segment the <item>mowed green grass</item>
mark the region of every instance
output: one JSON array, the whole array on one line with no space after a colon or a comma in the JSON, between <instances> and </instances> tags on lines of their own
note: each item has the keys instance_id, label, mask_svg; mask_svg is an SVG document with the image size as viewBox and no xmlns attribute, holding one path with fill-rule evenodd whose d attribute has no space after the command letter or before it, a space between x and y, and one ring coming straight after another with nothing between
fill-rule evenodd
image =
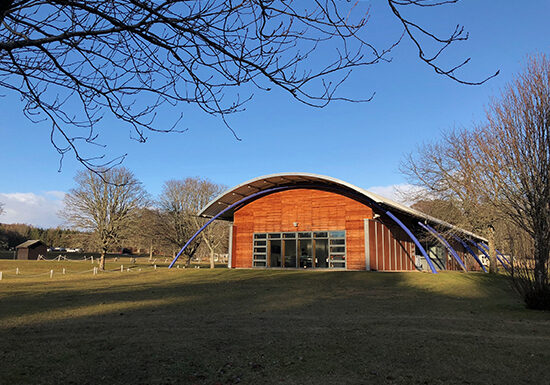
<instances>
[{"instance_id":1,"label":"mowed green grass","mask_svg":"<svg viewBox=\"0 0 550 385\"><path fill-rule=\"evenodd\" d=\"M146 264L137 265L129 272L119 273L120 262L107 265L111 272L92 276L90 262L44 262L0 261L4 277L0 284L0 384L172 384L372 384L550 384L550 312L527 311L504 277L472 273L443 273L436 275L424 273L391 273L205 269L154 269ZM53 280L47 272L53 267L55 272ZM17 265L23 275L13 275ZM61 276L63 265L70 274ZM41 271L48 275L28 277Z\"/></svg>"}]
</instances>

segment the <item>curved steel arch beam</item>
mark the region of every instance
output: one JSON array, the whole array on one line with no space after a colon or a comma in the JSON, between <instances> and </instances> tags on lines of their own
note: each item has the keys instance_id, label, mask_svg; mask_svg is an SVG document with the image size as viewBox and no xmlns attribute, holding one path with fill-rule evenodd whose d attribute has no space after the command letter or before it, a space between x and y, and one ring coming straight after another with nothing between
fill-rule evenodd
<instances>
[{"instance_id":1,"label":"curved steel arch beam","mask_svg":"<svg viewBox=\"0 0 550 385\"><path fill-rule=\"evenodd\" d=\"M419 241L407 227L396 217L388 210L386 210L385 213L408 234L415 244L420 250L422 254L425 258L433 274L437 274L438 273L433 263L429 257ZM379 206L379 205L375 203L380 209L385 210Z\"/></svg>"},{"instance_id":2,"label":"curved steel arch beam","mask_svg":"<svg viewBox=\"0 0 550 385\"><path fill-rule=\"evenodd\" d=\"M171 269L180 256L193 240L211 223L226 212L248 201L261 195L266 195L270 193L285 190L304 188L314 188L331 191L330 186L320 185L293 185L289 186L282 186L264 190L250 195L232 204L221 211L213 217L200 228L186 243L178 253L168 267ZM360 198L366 199L373 205L390 217L393 221L407 233L426 259L433 274L437 274L437 271L431 260L418 240L408 228L394 215L390 211L383 208L376 202L369 198L363 196Z\"/></svg>"},{"instance_id":3,"label":"curved steel arch beam","mask_svg":"<svg viewBox=\"0 0 550 385\"><path fill-rule=\"evenodd\" d=\"M473 250L469 247L467 243L457 236L453 234L453 238L461 244L473 257L483 270L486 274L487 273L487 269L486 268L478 257Z\"/></svg>"},{"instance_id":4,"label":"curved steel arch beam","mask_svg":"<svg viewBox=\"0 0 550 385\"><path fill-rule=\"evenodd\" d=\"M418 224L432 234L438 241L444 245L453 257L459 264L464 271L467 272L467 269L464 263L461 259L457 252L452 247L445 239L442 235L437 232L434 228L427 224L423 224L423 223L419 221Z\"/></svg>"},{"instance_id":5,"label":"curved steel arch beam","mask_svg":"<svg viewBox=\"0 0 550 385\"><path fill-rule=\"evenodd\" d=\"M509 260L497 249L495 249L497 258L502 265L505 266L503 262L499 257L499 256L503 258L507 263L510 268L511 264ZM480 243L487 252L489 252L489 248L488 245L484 244L485 243Z\"/></svg>"},{"instance_id":6,"label":"curved steel arch beam","mask_svg":"<svg viewBox=\"0 0 550 385\"><path fill-rule=\"evenodd\" d=\"M199 234L215 220L222 215L228 211L244 203L261 195L266 195L275 192L285 190L296 189L301 188L305 188L305 186L295 185L293 186L281 186L259 191L248 196L230 205L221 211L209 220L187 241L182 248L175 257L168 267L168 268L172 268L175 263L179 258L184 251ZM311 188L320 188L326 186L319 186L316 185L307 187Z\"/></svg>"},{"instance_id":7,"label":"curved steel arch beam","mask_svg":"<svg viewBox=\"0 0 550 385\"><path fill-rule=\"evenodd\" d=\"M476 246L489 260L491 260L490 256L486 250L476 242L472 240L469 240L472 244ZM509 269L500 258L497 254L496 256L497 258L500 262L507 272L509 272Z\"/></svg>"},{"instance_id":8,"label":"curved steel arch beam","mask_svg":"<svg viewBox=\"0 0 550 385\"><path fill-rule=\"evenodd\" d=\"M229 210L230 210L247 201L264 194L279 191L285 189L290 189L286 186L284 187L278 187L264 190L250 195L232 204L221 211L205 223L185 244L175 257L168 267L171 269L180 256L196 237L209 225L220 216Z\"/></svg>"},{"instance_id":9,"label":"curved steel arch beam","mask_svg":"<svg viewBox=\"0 0 550 385\"><path fill-rule=\"evenodd\" d=\"M499 255L507 262L509 267L512 267L512 264L509 259L504 256L498 249L495 249L495 250L497 254L497 256Z\"/></svg>"}]
</instances>

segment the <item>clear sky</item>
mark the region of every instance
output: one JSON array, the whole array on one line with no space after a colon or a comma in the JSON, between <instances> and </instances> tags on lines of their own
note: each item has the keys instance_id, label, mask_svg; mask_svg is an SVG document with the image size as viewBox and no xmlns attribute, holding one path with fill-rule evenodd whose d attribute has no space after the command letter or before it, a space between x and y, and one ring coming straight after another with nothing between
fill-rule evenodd
<instances>
[{"instance_id":1,"label":"clear sky","mask_svg":"<svg viewBox=\"0 0 550 385\"><path fill-rule=\"evenodd\" d=\"M407 182L398 169L402 156L423 142L436 138L442 130L455 126L469 127L484 117L484 106L522 67L528 54L550 53L549 0L518 1L514 0L489 1L463 0L457 4L436 9L422 9L416 20L438 33L449 34L458 23L464 25L470 36L468 41L455 45L446 57L446 63L457 63L461 58L472 57L471 62L459 74L465 80L479 80L499 70L501 75L481 86L461 85L436 74L418 59L411 43L406 40L392 53L393 62L357 69L341 91L345 95L365 97L376 91L376 97L369 103L335 103L323 109L310 108L290 99L281 91L257 92L244 111L228 119L242 141L237 141L220 120L205 115L188 104L164 111L157 121L158 126L168 126L181 112L185 115L183 125L188 131L181 134L148 134L148 143L140 144L131 140L129 131L112 119L107 119L98 127L101 142L107 145L110 156L129 153L124 165L133 171L153 196L159 193L164 181L192 176L206 177L215 182L231 186L260 175L291 171L311 172L332 176L391 197L393 187ZM0 89L0 165L0 201L5 203L6 212L0 219L4 223L21 222L44 226L61 224L55 212L60 209L62 194L72 187L75 172L83 168L69 155L65 158L61 172L58 172L59 156L49 142L49 123L31 123L24 117L18 95ZM362 1L358 8L371 6L370 30L374 41L381 42L400 36L399 25L383 1Z\"/></svg>"}]
</instances>

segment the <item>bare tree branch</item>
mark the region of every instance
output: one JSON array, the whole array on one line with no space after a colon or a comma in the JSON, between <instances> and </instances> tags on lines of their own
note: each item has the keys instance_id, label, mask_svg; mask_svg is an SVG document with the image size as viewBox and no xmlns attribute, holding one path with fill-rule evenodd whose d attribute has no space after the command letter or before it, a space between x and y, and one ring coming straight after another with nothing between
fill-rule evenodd
<instances>
[{"instance_id":1,"label":"bare tree branch","mask_svg":"<svg viewBox=\"0 0 550 385\"><path fill-rule=\"evenodd\" d=\"M332 101L370 101L375 92L369 92L366 97L355 98L338 93L340 87L354 69L392 60L389 54L407 35L416 45L421 59L438 73L464 84L482 84L460 80L454 73L470 59L450 69L440 68L435 61L449 45L467 38L458 26L450 38L440 38L401 15L398 8L406 6L431 7L449 4L456 1L388 0L389 6L403 27L403 33L383 48L377 48L365 39L369 14L358 10L355 4L332 0L300 2L291 0L231 1L166 0L157 2L149 0L113 1L97 0L16 0L0 2L0 87L18 93L24 103L24 114L34 122L47 121L51 122L51 143L62 157L70 152L90 171L106 170L121 163L126 155L110 159L102 153L97 126L108 115L130 129L132 138L140 142L147 141L147 132L181 132L182 106L191 104L218 118L239 138L227 120L228 115L241 111L253 95L252 89L268 91L274 88L282 90L295 100L313 107L323 107ZM428 36L437 47L435 56L427 57L417 34ZM173 124L163 127L156 123L156 116L169 108L174 116Z\"/></svg>"}]
</instances>

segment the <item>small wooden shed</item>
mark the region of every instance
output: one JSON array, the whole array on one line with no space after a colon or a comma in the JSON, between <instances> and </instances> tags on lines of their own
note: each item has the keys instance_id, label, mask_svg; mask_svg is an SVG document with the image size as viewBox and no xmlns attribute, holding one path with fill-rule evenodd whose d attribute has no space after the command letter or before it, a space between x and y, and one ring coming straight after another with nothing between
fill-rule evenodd
<instances>
[{"instance_id":1,"label":"small wooden shed","mask_svg":"<svg viewBox=\"0 0 550 385\"><path fill-rule=\"evenodd\" d=\"M16 245L17 255L17 260L37 260L39 255L46 256L47 250L47 246L42 241L38 240L29 240L17 246Z\"/></svg>"}]
</instances>

